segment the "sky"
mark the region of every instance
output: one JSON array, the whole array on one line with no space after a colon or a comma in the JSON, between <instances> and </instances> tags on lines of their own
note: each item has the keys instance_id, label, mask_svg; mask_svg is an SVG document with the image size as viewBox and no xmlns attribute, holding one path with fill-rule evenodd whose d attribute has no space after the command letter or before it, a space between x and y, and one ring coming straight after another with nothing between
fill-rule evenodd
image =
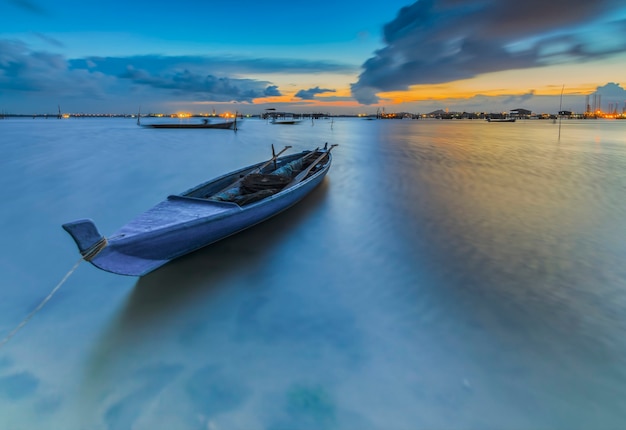
<instances>
[{"instance_id":1,"label":"sky","mask_svg":"<svg viewBox=\"0 0 626 430\"><path fill-rule=\"evenodd\" d=\"M269 108L293 112L327 112L333 114L371 114L377 111L425 113L438 109L474 112L500 112L518 108L553 113L561 109L584 112L588 95L601 94L602 110L626 107L626 3L622 0L526 0L519 2L504 0L348 0L332 2L264 2L244 0L232 2L140 0L92 2L73 0L0 0L0 111L4 113L56 113L58 105L64 113L118 113L233 112L256 115Z\"/></svg>"}]
</instances>

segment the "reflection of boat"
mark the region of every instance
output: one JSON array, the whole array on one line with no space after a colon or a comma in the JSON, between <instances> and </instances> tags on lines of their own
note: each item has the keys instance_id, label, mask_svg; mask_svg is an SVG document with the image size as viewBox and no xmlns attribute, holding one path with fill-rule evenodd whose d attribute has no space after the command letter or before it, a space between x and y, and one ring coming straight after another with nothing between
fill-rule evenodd
<instances>
[{"instance_id":1,"label":"reflection of boat","mask_svg":"<svg viewBox=\"0 0 626 430\"><path fill-rule=\"evenodd\" d=\"M114 273L141 277L172 260L243 230L269 218L295 204L321 183L331 165L331 150L334 145L321 150L307 151L278 158L289 146L274 156L268 161L248 166L199 185L180 194L173 195L137 217L107 238L101 236L92 220L87 219L77 220L62 226L72 236L84 258L98 268Z\"/></svg>"},{"instance_id":2,"label":"reflection of boat","mask_svg":"<svg viewBox=\"0 0 626 430\"><path fill-rule=\"evenodd\" d=\"M204 119L202 123L164 123L146 124L142 126L152 128L175 128L177 129L182 128L205 129L230 129L236 126L236 120L212 123L205 119Z\"/></svg>"},{"instance_id":3,"label":"reflection of boat","mask_svg":"<svg viewBox=\"0 0 626 430\"><path fill-rule=\"evenodd\" d=\"M514 118L487 118L487 121L490 122L514 122L517 120Z\"/></svg>"}]
</instances>

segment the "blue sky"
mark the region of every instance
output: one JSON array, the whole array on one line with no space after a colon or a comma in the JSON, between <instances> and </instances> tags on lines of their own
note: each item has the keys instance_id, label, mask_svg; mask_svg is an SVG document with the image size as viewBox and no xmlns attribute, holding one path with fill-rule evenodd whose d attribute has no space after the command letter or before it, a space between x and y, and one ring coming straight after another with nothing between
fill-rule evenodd
<instances>
[{"instance_id":1,"label":"blue sky","mask_svg":"<svg viewBox=\"0 0 626 430\"><path fill-rule=\"evenodd\" d=\"M584 108L585 96L599 90L605 103L626 104L624 73L626 62L626 4L622 0L566 1L527 0L523 3L500 0L339 1L334 4L295 2L272 3L254 1L222 2L110 1L106 2L17 0L0 0L0 111L20 113L55 112L58 104L66 112L137 112L178 112L234 111L258 113L269 107L302 112L371 113L382 107L389 111L425 112L436 109L494 111L523 107L536 111L554 111L561 88L565 86L564 108L580 111Z\"/></svg>"}]
</instances>

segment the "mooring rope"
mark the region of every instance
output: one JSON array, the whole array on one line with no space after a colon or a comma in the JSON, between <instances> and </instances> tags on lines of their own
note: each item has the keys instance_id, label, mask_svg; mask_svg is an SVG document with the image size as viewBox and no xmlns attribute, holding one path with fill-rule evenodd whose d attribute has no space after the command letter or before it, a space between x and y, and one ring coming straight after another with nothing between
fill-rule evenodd
<instances>
[{"instance_id":1,"label":"mooring rope","mask_svg":"<svg viewBox=\"0 0 626 430\"><path fill-rule=\"evenodd\" d=\"M7 335L3 339L0 343L0 349L21 329L31 320L34 315L42 309L78 267L82 261L89 261L95 257L99 252L107 246L107 239L103 237L101 240L82 253L82 258L78 260L70 270L63 278L51 291L37 307L29 314Z\"/></svg>"},{"instance_id":2,"label":"mooring rope","mask_svg":"<svg viewBox=\"0 0 626 430\"><path fill-rule=\"evenodd\" d=\"M101 251L106 247L108 243L106 238L102 237L99 241L83 252L81 254L82 256L85 261L90 261Z\"/></svg>"}]
</instances>

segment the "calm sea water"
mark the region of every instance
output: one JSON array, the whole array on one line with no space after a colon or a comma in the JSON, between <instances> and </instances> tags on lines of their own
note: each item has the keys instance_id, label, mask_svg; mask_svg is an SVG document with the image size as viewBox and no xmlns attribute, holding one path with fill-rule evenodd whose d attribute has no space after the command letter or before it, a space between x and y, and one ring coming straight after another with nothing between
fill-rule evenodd
<instances>
[{"instance_id":1,"label":"calm sea water","mask_svg":"<svg viewBox=\"0 0 626 430\"><path fill-rule=\"evenodd\" d=\"M368 121L353 119L322 120L291 126L271 125L259 120L246 120L237 133L221 130L154 130L138 128L132 119L0 120L1 250L0 337L4 337L50 292L80 258L62 223L80 218L92 218L105 236L167 196L238 167L267 159L272 146L293 145L292 152L336 142L334 163L323 185L297 206L263 224L172 263L141 279L108 274L82 262L51 301L0 352L0 429L234 429L257 430L340 429L622 429L626 417L626 121L563 121L559 140L558 125L544 120L499 124L480 121Z\"/></svg>"}]
</instances>

